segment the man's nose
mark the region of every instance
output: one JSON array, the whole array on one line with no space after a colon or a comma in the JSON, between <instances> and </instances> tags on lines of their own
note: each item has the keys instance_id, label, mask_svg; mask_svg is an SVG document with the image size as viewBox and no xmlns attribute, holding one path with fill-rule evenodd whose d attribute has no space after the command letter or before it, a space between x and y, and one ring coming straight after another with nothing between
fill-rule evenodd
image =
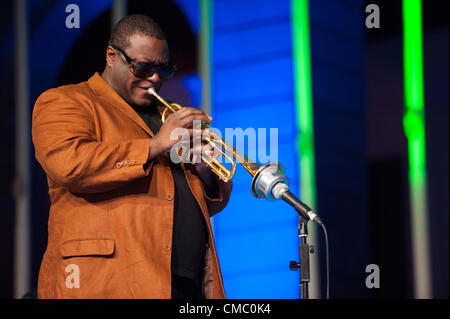
<instances>
[{"instance_id":1,"label":"man's nose","mask_svg":"<svg viewBox=\"0 0 450 319\"><path fill-rule=\"evenodd\" d=\"M157 73L159 72L154 72L154 73L146 78L148 80L154 83L159 83L161 80L161 78L159 74Z\"/></svg>"}]
</instances>

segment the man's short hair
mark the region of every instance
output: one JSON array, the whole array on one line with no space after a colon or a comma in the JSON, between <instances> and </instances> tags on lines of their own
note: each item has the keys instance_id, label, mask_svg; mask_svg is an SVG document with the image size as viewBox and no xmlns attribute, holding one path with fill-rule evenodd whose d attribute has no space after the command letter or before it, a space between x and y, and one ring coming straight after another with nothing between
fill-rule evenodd
<instances>
[{"instance_id":1,"label":"man's short hair","mask_svg":"<svg viewBox=\"0 0 450 319\"><path fill-rule=\"evenodd\" d=\"M112 31L109 39L109 43L120 47L120 48L125 49L130 46L129 38L134 34L139 33L162 40L166 40L165 34L159 26L153 19L148 16L144 15L130 15L123 18L116 23Z\"/></svg>"}]
</instances>

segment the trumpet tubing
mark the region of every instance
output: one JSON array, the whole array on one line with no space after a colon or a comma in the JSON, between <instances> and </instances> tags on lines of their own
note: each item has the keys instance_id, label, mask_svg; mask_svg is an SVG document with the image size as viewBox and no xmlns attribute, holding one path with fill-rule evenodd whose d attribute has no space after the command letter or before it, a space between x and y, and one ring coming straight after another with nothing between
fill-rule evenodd
<instances>
[{"instance_id":1,"label":"trumpet tubing","mask_svg":"<svg viewBox=\"0 0 450 319\"><path fill-rule=\"evenodd\" d=\"M231 163L231 171L227 168L215 158L210 157L202 154L201 157L202 161L222 180L225 182L229 182L234 176L236 168L236 161L242 165L253 177L257 174L261 167L262 166L251 160L236 149L222 138L213 132L210 132L210 136L204 138L209 145ZM148 92L157 98L165 107L162 114L162 122L164 123L168 112L174 113L182 108L179 104L173 103L169 103L157 94L153 88L149 88Z\"/></svg>"}]
</instances>

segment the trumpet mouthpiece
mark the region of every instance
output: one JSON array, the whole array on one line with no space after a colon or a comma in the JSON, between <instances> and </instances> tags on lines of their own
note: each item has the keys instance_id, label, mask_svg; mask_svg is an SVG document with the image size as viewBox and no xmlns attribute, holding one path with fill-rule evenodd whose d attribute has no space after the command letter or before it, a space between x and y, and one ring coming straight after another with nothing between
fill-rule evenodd
<instances>
[{"instance_id":1,"label":"trumpet mouthpiece","mask_svg":"<svg viewBox=\"0 0 450 319\"><path fill-rule=\"evenodd\" d=\"M153 87L149 88L148 91L149 93L155 95L153 94L157 94L156 93Z\"/></svg>"}]
</instances>

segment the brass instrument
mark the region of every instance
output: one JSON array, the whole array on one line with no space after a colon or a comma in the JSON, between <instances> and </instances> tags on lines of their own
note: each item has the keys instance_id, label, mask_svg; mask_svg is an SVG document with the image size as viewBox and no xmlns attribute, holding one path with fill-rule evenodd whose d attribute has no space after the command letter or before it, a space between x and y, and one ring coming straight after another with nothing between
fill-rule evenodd
<instances>
[{"instance_id":1,"label":"brass instrument","mask_svg":"<svg viewBox=\"0 0 450 319\"><path fill-rule=\"evenodd\" d=\"M210 136L203 139L229 162L232 168L230 170L220 163L217 159L202 155L201 158L222 181L228 182L233 178L236 168L236 164L233 158L239 163L251 174L253 178L251 187L253 195L259 198L267 197L269 199L276 199L272 195L268 193L268 188L271 192L276 183L283 182L286 186L288 182L283 173L283 167L278 163L269 163L262 166L253 161L249 160L246 156L237 150L222 138L213 132L210 132ZM158 95L153 88L149 88L148 92L157 98L165 107L162 113L162 122L164 123L168 112L174 113L182 108L179 104L173 103L169 103Z\"/></svg>"}]
</instances>

